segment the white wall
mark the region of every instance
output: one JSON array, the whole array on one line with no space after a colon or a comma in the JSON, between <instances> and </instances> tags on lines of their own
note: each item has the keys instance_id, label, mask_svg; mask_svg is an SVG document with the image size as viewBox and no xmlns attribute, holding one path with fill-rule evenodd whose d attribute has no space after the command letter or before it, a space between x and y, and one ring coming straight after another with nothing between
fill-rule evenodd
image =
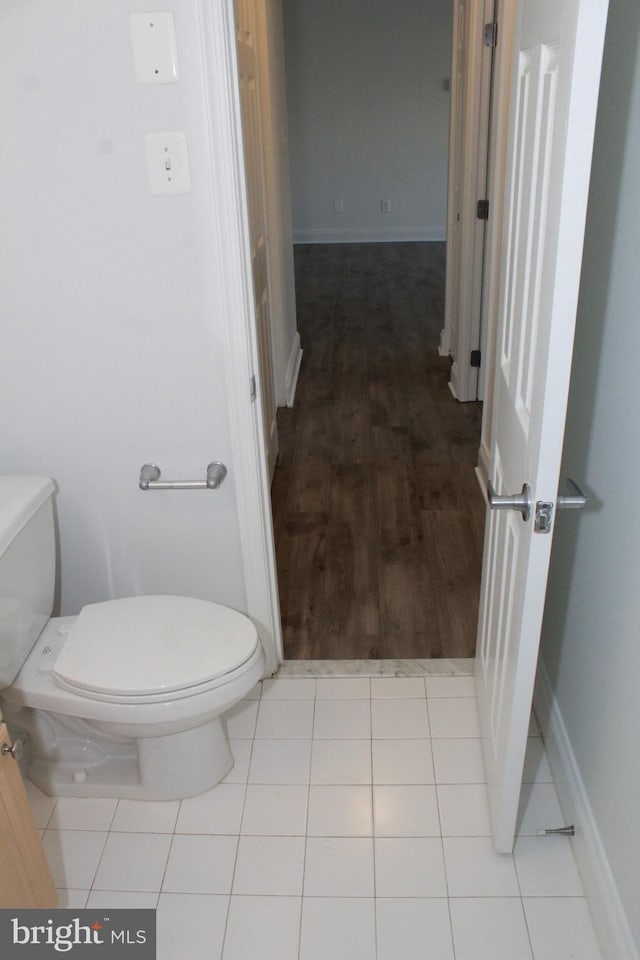
<instances>
[{"instance_id":1,"label":"white wall","mask_svg":"<svg viewBox=\"0 0 640 960\"><path fill-rule=\"evenodd\" d=\"M62 613L74 613L86 602L135 593L171 592L216 599L244 609L245 599L228 407L220 268L224 252L214 226L218 212L213 201L198 0L173 0L181 81L174 85L140 86L134 80L129 37L128 13L149 8L143 0L21 0L0 9L0 113L5 134L0 189L0 288L3 308L0 336L0 470L6 473L37 472L53 476L59 484ZM152 197L147 184L144 138L148 131L184 130L187 138L193 187L188 197ZM146 461L158 462L165 478L202 479L208 462L216 458L228 463L229 477L219 492L141 493L137 486L140 466Z\"/></svg>"},{"instance_id":2,"label":"white wall","mask_svg":"<svg viewBox=\"0 0 640 960\"><path fill-rule=\"evenodd\" d=\"M603 72L570 401L565 442L563 475L583 481L592 499L588 510L580 514L563 513L557 520L543 636L542 659L581 785L583 808L592 819L591 849L601 856L602 877L610 867L617 887L607 908L612 909L622 945L605 950L606 957L637 957L640 946L638 895L640 888L640 833L638 829L640 774L637 745L640 728L640 518L636 488L640 473L640 396L638 389L640 274L638 266L640 239L640 11L635 0L612 0ZM594 908L602 914L604 898L600 897Z\"/></svg>"},{"instance_id":3,"label":"white wall","mask_svg":"<svg viewBox=\"0 0 640 960\"><path fill-rule=\"evenodd\" d=\"M298 242L355 240L444 239L446 230L446 198L449 94L445 88L450 72L451 40L451 0L394 0L283 0L292 181L294 237ZM391 213L381 213L381 199L391 202ZM343 202L344 212L334 213L333 200Z\"/></svg>"}]
</instances>

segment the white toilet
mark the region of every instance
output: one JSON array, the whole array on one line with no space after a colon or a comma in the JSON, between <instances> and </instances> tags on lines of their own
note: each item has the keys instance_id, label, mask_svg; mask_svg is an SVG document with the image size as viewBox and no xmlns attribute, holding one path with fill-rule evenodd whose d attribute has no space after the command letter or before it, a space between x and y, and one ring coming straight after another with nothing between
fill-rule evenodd
<instances>
[{"instance_id":1,"label":"white toilet","mask_svg":"<svg viewBox=\"0 0 640 960\"><path fill-rule=\"evenodd\" d=\"M245 696L264 675L265 657L256 629L246 616L216 603L174 596L132 597L88 605L75 617L52 618L55 571L55 539L53 515L54 483L45 477L0 476L0 706L13 736L27 735L29 777L47 793L59 796L93 796L156 800L182 798L206 791L222 779L234 763L220 715Z\"/></svg>"}]
</instances>

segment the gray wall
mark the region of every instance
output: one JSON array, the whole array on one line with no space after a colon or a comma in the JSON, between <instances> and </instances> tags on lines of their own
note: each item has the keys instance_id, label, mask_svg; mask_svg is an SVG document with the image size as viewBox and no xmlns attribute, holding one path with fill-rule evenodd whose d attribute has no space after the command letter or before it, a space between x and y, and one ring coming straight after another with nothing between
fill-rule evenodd
<instances>
[{"instance_id":1,"label":"gray wall","mask_svg":"<svg viewBox=\"0 0 640 960\"><path fill-rule=\"evenodd\" d=\"M451 48L451 1L445 0L283 0L292 184L294 239L299 242L316 241L411 239L444 239L446 228L446 199L449 98L445 82L449 76ZM381 200L390 201L391 212L381 213ZM334 213L334 200L343 202L343 213Z\"/></svg>"},{"instance_id":2,"label":"gray wall","mask_svg":"<svg viewBox=\"0 0 640 960\"><path fill-rule=\"evenodd\" d=\"M565 443L563 475L583 480L593 499L589 512L558 516L542 642L542 660L549 674L584 787L636 944L640 947L640 832L637 825L640 802L640 764L637 747L640 728L640 515L635 492L640 471L640 10L635 0L611 0L598 121L571 391Z\"/></svg>"}]
</instances>

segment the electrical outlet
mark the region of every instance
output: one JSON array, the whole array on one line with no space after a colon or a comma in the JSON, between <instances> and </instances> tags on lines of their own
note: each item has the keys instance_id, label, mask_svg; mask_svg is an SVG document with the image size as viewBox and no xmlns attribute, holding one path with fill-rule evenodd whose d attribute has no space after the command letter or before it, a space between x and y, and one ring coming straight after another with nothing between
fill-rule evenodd
<instances>
[{"instance_id":1,"label":"electrical outlet","mask_svg":"<svg viewBox=\"0 0 640 960\"><path fill-rule=\"evenodd\" d=\"M391 212L391 201L386 199L381 199L380 204L380 209L383 214L387 214Z\"/></svg>"},{"instance_id":2,"label":"electrical outlet","mask_svg":"<svg viewBox=\"0 0 640 960\"><path fill-rule=\"evenodd\" d=\"M342 198L338 199L333 199L333 210L334 214L342 214L344 211L344 203Z\"/></svg>"}]
</instances>

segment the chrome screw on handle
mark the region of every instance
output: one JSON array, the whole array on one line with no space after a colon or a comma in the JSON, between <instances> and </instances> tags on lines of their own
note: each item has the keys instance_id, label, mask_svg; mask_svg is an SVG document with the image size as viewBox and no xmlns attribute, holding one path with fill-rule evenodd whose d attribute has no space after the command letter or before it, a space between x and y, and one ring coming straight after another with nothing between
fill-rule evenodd
<instances>
[{"instance_id":1,"label":"chrome screw on handle","mask_svg":"<svg viewBox=\"0 0 640 960\"><path fill-rule=\"evenodd\" d=\"M1 755L6 755L10 754L14 759L18 760L22 757L24 749L24 742L17 738L11 745L7 744L2 744L0 751Z\"/></svg>"}]
</instances>

